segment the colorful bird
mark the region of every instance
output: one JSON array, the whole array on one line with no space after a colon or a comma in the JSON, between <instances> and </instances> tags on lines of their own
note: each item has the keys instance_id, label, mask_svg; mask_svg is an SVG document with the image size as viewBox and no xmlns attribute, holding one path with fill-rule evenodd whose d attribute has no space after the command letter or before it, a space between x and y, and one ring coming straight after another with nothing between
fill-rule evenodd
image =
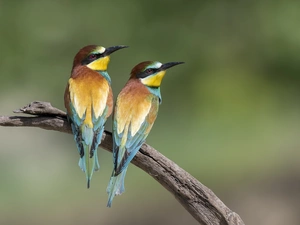
<instances>
[{"instance_id":1,"label":"colorful bird","mask_svg":"<svg viewBox=\"0 0 300 225\"><path fill-rule=\"evenodd\" d=\"M101 143L101 139L104 129L104 125L107 119L111 115L113 108L113 96L111 86L111 79L108 74L107 69L110 59L110 54L120 49L128 47L129 46L116 46L105 48L101 46L91 45L82 48L76 55L73 62L72 72L65 91L64 100L67 111L67 116L71 126L80 156L79 165L81 169L85 172L87 181L87 188L89 188L93 172L98 170L100 166L98 161L97 152L98 145Z\"/></svg>"},{"instance_id":2,"label":"colorful bird","mask_svg":"<svg viewBox=\"0 0 300 225\"><path fill-rule=\"evenodd\" d=\"M118 96L115 108L113 120L113 157L114 167L107 190L109 196L107 206L111 208L112 201L115 195L120 195L125 191L124 184L124 180L126 173L129 164L144 142L150 131L157 116L159 105L162 100L160 90L160 86L167 69L184 62L171 62L163 64L156 61L146 61L137 65L132 69L130 78Z\"/></svg>"}]
</instances>

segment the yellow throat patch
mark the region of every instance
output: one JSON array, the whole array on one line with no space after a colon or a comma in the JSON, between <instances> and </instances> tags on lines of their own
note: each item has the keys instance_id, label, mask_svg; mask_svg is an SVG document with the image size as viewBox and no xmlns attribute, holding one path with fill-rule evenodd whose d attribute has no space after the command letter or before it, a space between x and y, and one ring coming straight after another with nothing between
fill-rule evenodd
<instances>
[{"instance_id":1,"label":"yellow throat patch","mask_svg":"<svg viewBox=\"0 0 300 225\"><path fill-rule=\"evenodd\" d=\"M167 71L162 71L158 73L157 74L146 77L141 79L141 81L144 85L152 87L159 87L161 84L163 78L166 72Z\"/></svg>"},{"instance_id":2,"label":"yellow throat patch","mask_svg":"<svg viewBox=\"0 0 300 225\"><path fill-rule=\"evenodd\" d=\"M102 71L103 71L107 70L108 64L110 60L110 57L108 56L104 56L106 57L100 58L94 61L87 65L87 67L93 70Z\"/></svg>"}]
</instances>

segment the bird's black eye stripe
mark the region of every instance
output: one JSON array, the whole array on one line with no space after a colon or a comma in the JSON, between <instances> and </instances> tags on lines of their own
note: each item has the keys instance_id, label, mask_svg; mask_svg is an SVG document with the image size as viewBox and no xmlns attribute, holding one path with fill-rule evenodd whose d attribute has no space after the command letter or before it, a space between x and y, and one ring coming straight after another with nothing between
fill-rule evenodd
<instances>
[{"instance_id":1,"label":"bird's black eye stripe","mask_svg":"<svg viewBox=\"0 0 300 225\"><path fill-rule=\"evenodd\" d=\"M139 73L138 75L137 73L137 78L144 78L151 75L156 73L156 71L157 73L159 69L151 68L149 68L145 70L144 71Z\"/></svg>"},{"instance_id":2,"label":"bird's black eye stripe","mask_svg":"<svg viewBox=\"0 0 300 225\"><path fill-rule=\"evenodd\" d=\"M86 65L94 61L102 56L100 53L93 53L89 54L82 62L82 65Z\"/></svg>"}]
</instances>

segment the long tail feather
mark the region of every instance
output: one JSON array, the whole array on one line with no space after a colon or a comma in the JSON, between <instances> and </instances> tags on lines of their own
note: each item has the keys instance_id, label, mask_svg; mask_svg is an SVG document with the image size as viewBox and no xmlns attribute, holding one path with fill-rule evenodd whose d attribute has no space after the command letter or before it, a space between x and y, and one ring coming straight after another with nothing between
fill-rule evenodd
<instances>
[{"instance_id":1,"label":"long tail feather","mask_svg":"<svg viewBox=\"0 0 300 225\"><path fill-rule=\"evenodd\" d=\"M100 167L97 154L97 149L95 149L94 154L92 158L90 158L90 146L86 145L87 144L82 144L84 151L84 156L79 159L79 163L78 164L82 171L86 173L87 184L87 188L91 187L90 186L90 182L94 171L96 171L100 169Z\"/></svg>"},{"instance_id":2,"label":"long tail feather","mask_svg":"<svg viewBox=\"0 0 300 225\"><path fill-rule=\"evenodd\" d=\"M98 171L100 169L100 165L98 159L98 152L96 148L94 152L94 156L95 164L94 171Z\"/></svg>"},{"instance_id":3,"label":"long tail feather","mask_svg":"<svg viewBox=\"0 0 300 225\"><path fill-rule=\"evenodd\" d=\"M86 170L85 170L87 182L87 188L91 187L90 186L90 182L94 171L95 165L95 159L94 157L96 156L90 157L90 146L84 144L84 154L85 160Z\"/></svg>"},{"instance_id":4,"label":"long tail feather","mask_svg":"<svg viewBox=\"0 0 300 225\"><path fill-rule=\"evenodd\" d=\"M109 184L107 188L107 192L109 196L108 195L108 200L107 207L111 207L113 199L115 196L116 195L120 195L125 191L124 182L125 177L127 169L126 167L120 174L116 176L111 176Z\"/></svg>"},{"instance_id":5,"label":"long tail feather","mask_svg":"<svg viewBox=\"0 0 300 225\"><path fill-rule=\"evenodd\" d=\"M98 157L97 159L97 154L98 153L94 154L96 151L91 150L92 145L93 141L94 134L93 129L85 125L83 125L82 128L82 137L83 141L82 144L84 152L84 156L81 159L79 166L84 169L86 176L87 184L87 188L91 187L90 186L90 183L93 173L95 169L99 168ZM93 152L93 154L90 153Z\"/></svg>"}]
</instances>

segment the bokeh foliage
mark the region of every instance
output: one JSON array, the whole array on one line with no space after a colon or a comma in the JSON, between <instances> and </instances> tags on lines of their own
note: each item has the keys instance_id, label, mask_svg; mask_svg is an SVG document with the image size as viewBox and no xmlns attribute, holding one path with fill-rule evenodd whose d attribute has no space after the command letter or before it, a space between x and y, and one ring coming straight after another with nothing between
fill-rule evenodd
<instances>
[{"instance_id":1,"label":"bokeh foliage","mask_svg":"<svg viewBox=\"0 0 300 225\"><path fill-rule=\"evenodd\" d=\"M131 68L140 61L148 60L169 61L183 61L187 63L169 70L162 84L163 103L156 122L147 142L184 168L213 190L229 207L238 212L247 224L298 224L300 220L298 213L300 192L291 190L300 185L299 173L300 121L299 93L300 79L300 34L299 30L300 12L300 1L206 1L160 0L72 1L47 1L31 0L21 1L0 0L0 81L1 116L34 100L50 101L55 106L63 109L63 92L70 74L73 57L80 48L88 44L97 44L107 46L123 44L131 46L112 55L109 70L113 83L115 97L128 79ZM86 190L84 175L77 166L78 155L71 135L33 129L1 128L0 187L0 224L113 224L117 223L128 224L197 224L174 199L171 195L146 174L131 165L126 180L126 193L115 199L112 210L105 207L107 198L105 191L111 171L111 154L100 150L101 171L94 174L91 190ZM111 130L109 121L106 129Z\"/></svg>"}]
</instances>

